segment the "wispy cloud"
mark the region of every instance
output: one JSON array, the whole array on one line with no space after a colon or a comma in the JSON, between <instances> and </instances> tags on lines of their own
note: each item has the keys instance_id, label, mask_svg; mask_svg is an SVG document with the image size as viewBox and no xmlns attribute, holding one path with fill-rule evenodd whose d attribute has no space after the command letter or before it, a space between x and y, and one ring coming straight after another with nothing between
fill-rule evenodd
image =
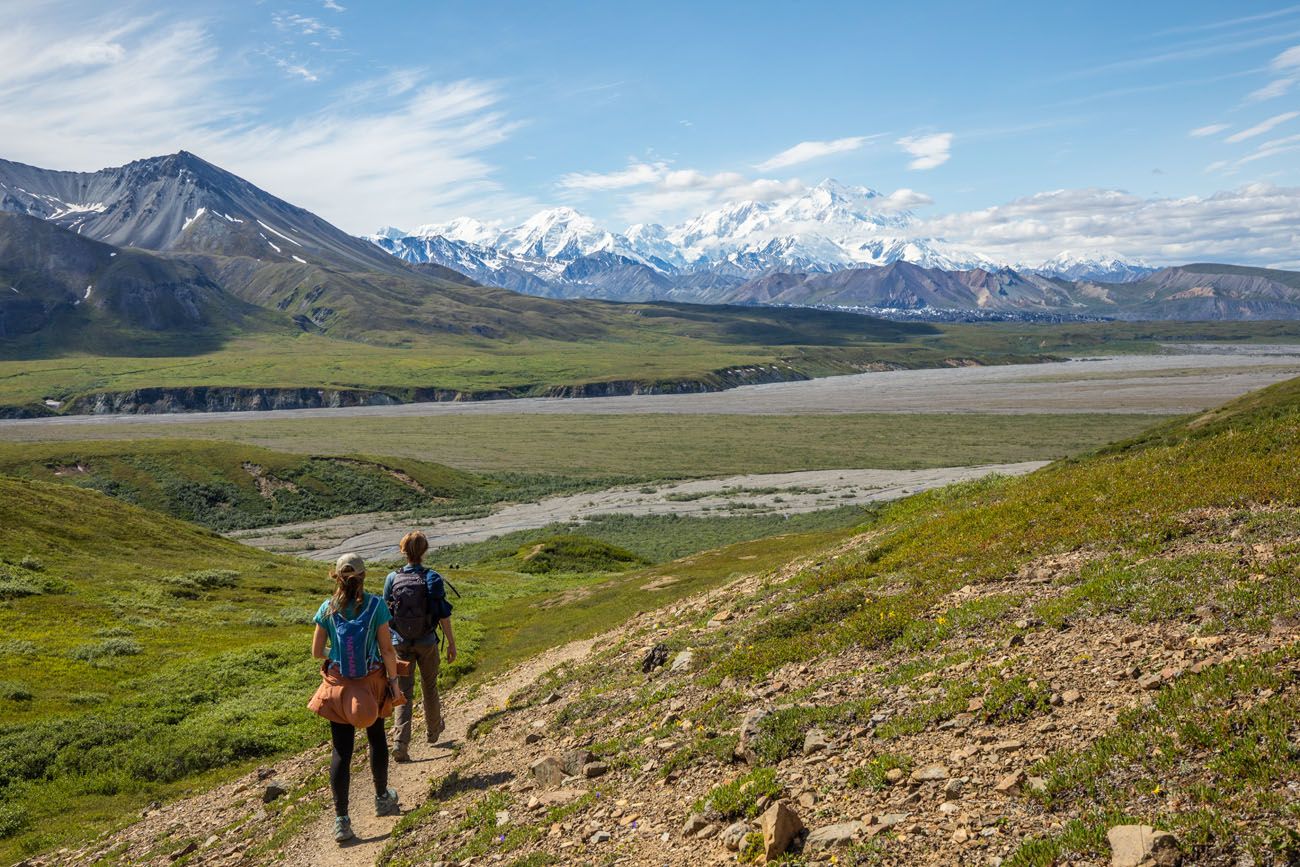
<instances>
[{"instance_id":1,"label":"wispy cloud","mask_svg":"<svg viewBox=\"0 0 1300 867\"><path fill-rule=\"evenodd\" d=\"M1300 44L1286 50L1277 55L1270 64L1270 69L1279 76L1247 96L1246 102L1258 102L1281 97L1290 91L1293 86L1300 82Z\"/></svg>"},{"instance_id":2,"label":"wispy cloud","mask_svg":"<svg viewBox=\"0 0 1300 867\"><path fill-rule=\"evenodd\" d=\"M756 165L758 171L770 171L800 164L831 155L858 150L876 136L856 136L824 141L803 141L789 148Z\"/></svg>"},{"instance_id":3,"label":"wispy cloud","mask_svg":"<svg viewBox=\"0 0 1300 867\"><path fill-rule=\"evenodd\" d=\"M659 181L668 171L667 164L663 163L650 164L633 162L625 169L606 173L586 172L576 172L567 174L561 177L557 184L564 189L582 191L609 191L650 184Z\"/></svg>"},{"instance_id":4,"label":"wispy cloud","mask_svg":"<svg viewBox=\"0 0 1300 867\"><path fill-rule=\"evenodd\" d=\"M318 75L301 64L297 64L282 58L277 58L275 61L276 66L292 77L297 77L309 82L317 82L319 79Z\"/></svg>"},{"instance_id":5,"label":"wispy cloud","mask_svg":"<svg viewBox=\"0 0 1300 867\"><path fill-rule=\"evenodd\" d=\"M1253 126L1228 136L1225 140L1230 143L1238 143L1265 134L1280 125L1300 116L1300 112L1292 111L1275 115Z\"/></svg>"},{"instance_id":6,"label":"wispy cloud","mask_svg":"<svg viewBox=\"0 0 1300 867\"><path fill-rule=\"evenodd\" d=\"M901 138L895 143L913 157L908 167L914 170L929 170L941 165L949 160L953 137L952 133L945 132L927 135Z\"/></svg>"},{"instance_id":7,"label":"wispy cloud","mask_svg":"<svg viewBox=\"0 0 1300 867\"><path fill-rule=\"evenodd\" d=\"M296 33L303 36L312 36L323 35L335 40L341 37L342 31L337 27L325 24L318 18L297 14L277 13L272 15L272 22L276 28L282 31Z\"/></svg>"},{"instance_id":8,"label":"wispy cloud","mask_svg":"<svg viewBox=\"0 0 1300 867\"><path fill-rule=\"evenodd\" d=\"M1198 32L1233 28L1256 23L1263 21L1300 14L1300 5L1293 5L1284 8L1252 15L1220 20L1197 25L1188 25L1169 28L1162 31L1157 35Z\"/></svg>"},{"instance_id":9,"label":"wispy cloud","mask_svg":"<svg viewBox=\"0 0 1300 867\"><path fill-rule=\"evenodd\" d=\"M178 23L147 17L123 21L118 14L78 20L42 3L24 15L11 15L0 33L0 104L0 137L9 158L54 168L92 169L186 148L357 233L385 223L416 224L469 211L488 217L535 207L534 200L507 194L494 179L496 169L484 152L509 138L520 126L501 110L502 94L496 83L474 80L438 82L416 69L333 92L324 109L265 114L266 79L249 79L246 65L226 62L211 34L192 20Z\"/></svg>"},{"instance_id":10,"label":"wispy cloud","mask_svg":"<svg viewBox=\"0 0 1300 867\"><path fill-rule=\"evenodd\" d=\"M327 10L341 13L346 11L346 7L333 0L323 0L322 6Z\"/></svg>"},{"instance_id":11,"label":"wispy cloud","mask_svg":"<svg viewBox=\"0 0 1300 867\"><path fill-rule=\"evenodd\" d=\"M1189 136L1194 137L1206 137L1215 135L1228 129L1231 125L1224 123L1216 123L1195 128L1189 131Z\"/></svg>"}]
</instances>

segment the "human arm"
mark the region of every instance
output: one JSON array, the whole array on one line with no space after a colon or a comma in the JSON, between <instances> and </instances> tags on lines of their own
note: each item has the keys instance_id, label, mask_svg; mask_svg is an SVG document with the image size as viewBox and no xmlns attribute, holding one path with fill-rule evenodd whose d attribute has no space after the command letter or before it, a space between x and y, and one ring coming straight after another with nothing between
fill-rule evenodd
<instances>
[{"instance_id":1,"label":"human arm","mask_svg":"<svg viewBox=\"0 0 1300 867\"><path fill-rule=\"evenodd\" d=\"M385 622L379 626L376 633L376 637L386 674L389 680L395 680L397 676L397 658L395 648L393 644L390 626Z\"/></svg>"},{"instance_id":2,"label":"human arm","mask_svg":"<svg viewBox=\"0 0 1300 867\"><path fill-rule=\"evenodd\" d=\"M439 625L446 640L446 659L448 663L455 662L457 655L456 644L452 624L450 618L445 617L440 619Z\"/></svg>"},{"instance_id":3,"label":"human arm","mask_svg":"<svg viewBox=\"0 0 1300 867\"><path fill-rule=\"evenodd\" d=\"M329 658L326 647L327 641L327 632L317 623L314 632L312 646L312 658L323 660Z\"/></svg>"}]
</instances>

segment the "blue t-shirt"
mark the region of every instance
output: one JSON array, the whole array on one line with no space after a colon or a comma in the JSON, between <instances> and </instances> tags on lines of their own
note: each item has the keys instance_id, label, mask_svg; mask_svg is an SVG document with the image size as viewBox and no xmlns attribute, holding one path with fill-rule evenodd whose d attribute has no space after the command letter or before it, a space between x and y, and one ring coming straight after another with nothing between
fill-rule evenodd
<instances>
[{"instance_id":1,"label":"blue t-shirt","mask_svg":"<svg viewBox=\"0 0 1300 867\"><path fill-rule=\"evenodd\" d=\"M340 612L345 619L352 619L359 615L372 598L377 600L366 642L367 658L371 661L372 668L382 663L377 637L378 628L391 620L391 613L384 600L369 593L364 593L361 609L346 607ZM334 665L341 665L342 660L334 618L329 609L330 600L326 599L321 605L314 618L314 622L325 630L328 636L328 658Z\"/></svg>"},{"instance_id":2,"label":"blue t-shirt","mask_svg":"<svg viewBox=\"0 0 1300 867\"><path fill-rule=\"evenodd\" d=\"M452 611L452 606L446 597L444 581L441 575L434 570L427 567L408 564L389 574L384 582L383 595L385 602L390 599L394 582L399 573L414 573L423 568L427 590L430 598L430 609L435 621L450 618ZM412 643L417 646L426 646L438 643L438 634L436 628ZM394 646L405 643L394 628L391 633Z\"/></svg>"}]
</instances>

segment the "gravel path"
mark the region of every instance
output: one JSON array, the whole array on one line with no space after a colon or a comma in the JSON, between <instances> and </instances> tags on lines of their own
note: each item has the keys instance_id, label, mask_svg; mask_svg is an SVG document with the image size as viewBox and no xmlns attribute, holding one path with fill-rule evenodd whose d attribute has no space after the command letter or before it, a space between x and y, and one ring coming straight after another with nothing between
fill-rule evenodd
<instances>
[{"instance_id":1,"label":"gravel path","mask_svg":"<svg viewBox=\"0 0 1300 867\"><path fill-rule=\"evenodd\" d=\"M489 516L466 520L434 520L423 527L434 549L454 544L482 541L498 535L560 522L581 521L595 515L616 513L634 515L671 514L714 516L771 512L787 515L893 499L912 493L993 474L1018 475L1040 468L1045 462L912 470L844 469L772 474L759 474L672 483L651 488L622 487L573 495L550 497L537 502L508 505ZM244 543L270 550L328 561L350 550L368 558L394 558L398 554L396 543L414 525L409 513L369 513L230 533Z\"/></svg>"},{"instance_id":2,"label":"gravel path","mask_svg":"<svg viewBox=\"0 0 1300 867\"><path fill-rule=\"evenodd\" d=\"M570 399L549 398L252 412L192 413L157 415L76 416L0 421L0 428L44 427L69 428L71 437L78 426L278 420L300 418L391 417L509 413L632 414L636 413L725 414L855 413L878 412L919 413L983 412L1009 413L1140 412L1163 414L1191 412L1214 406L1257 388L1300 375L1300 346L1228 345L1186 345L1169 354L1112 356L1039 364L876 372L795 382L747 386L721 392Z\"/></svg>"}]
</instances>

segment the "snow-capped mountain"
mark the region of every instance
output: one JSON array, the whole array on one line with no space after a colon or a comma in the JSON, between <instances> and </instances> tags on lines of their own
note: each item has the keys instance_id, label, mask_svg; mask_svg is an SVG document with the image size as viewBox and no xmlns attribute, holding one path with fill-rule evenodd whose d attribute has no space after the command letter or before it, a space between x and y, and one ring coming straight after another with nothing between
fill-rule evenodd
<instances>
[{"instance_id":1,"label":"snow-capped mountain","mask_svg":"<svg viewBox=\"0 0 1300 867\"><path fill-rule=\"evenodd\" d=\"M904 262L928 268L955 271L1004 268L1010 264L939 238L918 236L916 217L871 188L851 186L828 179L801 192L768 201L745 201L726 204L673 226L635 224L620 233L610 231L575 209L565 207L543 210L516 227L503 227L464 217L403 232L386 227L368 239L409 263L434 262L463 272L479 281L549 296L728 301L727 291L755 278L774 273L821 273ZM1039 266L1015 265L1017 269L1050 276L1115 282L1140 278L1150 270L1111 256L1063 254Z\"/></svg>"},{"instance_id":2,"label":"snow-capped mountain","mask_svg":"<svg viewBox=\"0 0 1300 867\"><path fill-rule=\"evenodd\" d=\"M1141 279L1158 270L1139 260L1123 260L1111 253L1078 253L1065 251L1038 265L1018 265L1016 269L1071 280L1085 280L1110 283L1124 283Z\"/></svg>"}]
</instances>

